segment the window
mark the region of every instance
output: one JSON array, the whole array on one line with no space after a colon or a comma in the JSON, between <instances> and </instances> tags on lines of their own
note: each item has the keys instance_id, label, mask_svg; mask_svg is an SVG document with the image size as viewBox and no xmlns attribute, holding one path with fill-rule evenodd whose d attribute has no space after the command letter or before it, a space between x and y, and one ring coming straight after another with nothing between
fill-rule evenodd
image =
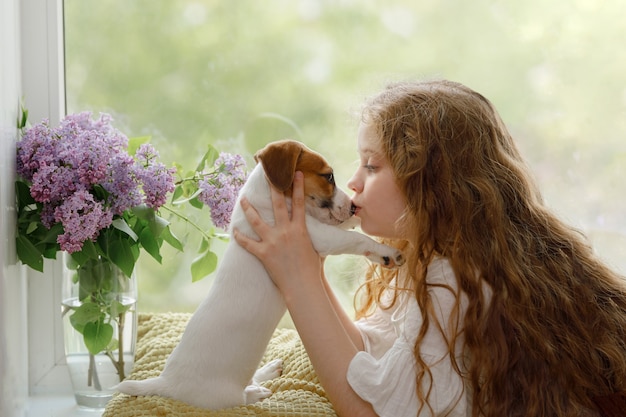
<instances>
[{"instance_id":1,"label":"window","mask_svg":"<svg viewBox=\"0 0 626 417\"><path fill-rule=\"evenodd\" d=\"M363 96L378 90L388 79L439 76L459 80L483 93L495 103L536 172L548 202L568 220L586 231L604 256L616 266L626 271L626 265L619 254L624 247L624 198L619 178L623 176L626 91L623 75L626 64L626 51L613 45L626 34L618 16L624 7L620 0L603 1L507 2L488 0L476 2L353 1L329 2L318 0L217 2L180 0L165 2L110 0L95 3L78 0L65 0L67 107L70 112L88 109L112 113L121 128L131 135L151 135L158 149L172 161L194 166L194 157L202 153L206 143L249 155L269 141L286 137L298 138L329 157L337 172L338 183L344 185L354 169L356 120L348 112L357 108ZM193 283L179 255L172 254L162 267L146 261L139 269L141 309L193 309L206 292ZM344 269L346 290L352 287L354 278Z\"/></svg>"},{"instance_id":2,"label":"window","mask_svg":"<svg viewBox=\"0 0 626 417\"><path fill-rule=\"evenodd\" d=\"M244 153L251 164L251 153L269 141L285 137L300 139L328 157L335 168L338 184L345 184L354 169L356 121L352 116L364 97L379 90L386 81L405 78L443 77L461 81L492 99L537 175L547 202L569 222L585 230L601 256L625 273L626 201L623 197L626 160L626 50L616 45L626 34L621 18L626 7L622 0L576 0L509 2L492 0L462 1L364 1L282 0L225 2L176 0L166 2L110 0L95 2L64 0L66 106L69 113L84 110L112 113L119 128L130 136L148 135L166 160L192 166L209 142L223 150ZM186 265L194 250L191 245L187 256L172 252L161 267L142 255L139 273L141 311L193 310L206 293L210 280L192 284ZM54 24L58 1L30 0L29 21L42 35L43 63L24 66L24 72L42 70L24 78L50 81L50 92L59 86L54 44L62 26ZM358 260L338 261L329 274L350 305ZM29 107L51 103L55 115L56 99L36 86L23 92ZM54 302L31 307L45 317ZM40 14L46 15L48 26L37 25ZM46 113L31 111L31 118ZM29 50L27 56L40 54Z\"/></svg>"}]
</instances>

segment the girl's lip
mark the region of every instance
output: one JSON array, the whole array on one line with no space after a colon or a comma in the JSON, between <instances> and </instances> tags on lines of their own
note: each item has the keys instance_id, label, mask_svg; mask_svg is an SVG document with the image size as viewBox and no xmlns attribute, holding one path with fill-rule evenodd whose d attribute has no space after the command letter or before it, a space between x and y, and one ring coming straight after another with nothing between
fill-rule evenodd
<instances>
[{"instance_id":1,"label":"girl's lip","mask_svg":"<svg viewBox=\"0 0 626 417\"><path fill-rule=\"evenodd\" d=\"M355 205L356 204L352 203L351 208L351 213L353 216L357 215L360 210L360 207Z\"/></svg>"}]
</instances>

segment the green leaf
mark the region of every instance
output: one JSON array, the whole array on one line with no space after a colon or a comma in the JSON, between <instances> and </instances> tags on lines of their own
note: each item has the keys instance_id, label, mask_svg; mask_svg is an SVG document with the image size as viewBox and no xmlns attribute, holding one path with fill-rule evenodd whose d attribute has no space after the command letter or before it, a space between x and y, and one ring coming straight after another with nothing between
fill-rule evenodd
<instances>
[{"instance_id":1,"label":"green leaf","mask_svg":"<svg viewBox=\"0 0 626 417\"><path fill-rule=\"evenodd\" d=\"M59 249L56 244L52 246L44 247L42 254L43 253L44 258L51 259L56 259L56 256L59 250Z\"/></svg>"},{"instance_id":2,"label":"green leaf","mask_svg":"<svg viewBox=\"0 0 626 417\"><path fill-rule=\"evenodd\" d=\"M202 209L204 205L205 204L198 200L197 196L193 198L192 197L189 201L189 204L193 207L200 209Z\"/></svg>"},{"instance_id":3,"label":"green leaf","mask_svg":"<svg viewBox=\"0 0 626 417\"><path fill-rule=\"evenodd\" d=\"M92 322L85 324L83 331L83 337L85 345L91 354L95 355L106 349L112 339L114 329L111 325L100 320L95 323Z\"/></svg>"},{"instance_id":4,"label":"green leaf","mask_svg":"<svg viewBox=\"0 0 626 417\"><path fill-rule=\"evenodd\" d=\"M112 273L111 266L106 263L91 259L88 259L77 271L79 287L79 299L83 301L95 298L99 295L103 288L104 283L110 281L110 276Z\"/></svg>"},{"instance_id":5,"label":"green leaf","mask_svg":"<svg viewBox=\"0 0 626 417\"><path fill-rule=\"evenodd\" d=\"M119 343L118 339L114 338L113 337L108 345L107 344L106 351L111 352L119 349Z\"/></svg>"},{"instance_id":6,"label":"green leaf","mask_svg":"<svg viewBox=\"0 0 626 417\"><path fill-rule=\"evenodd\" d=\"M196 189L190 196L186 198L180 199L173 201L173 204L176 206L181 205L185 203L189 202L194 199L199 195L201 194L202 190L198 189Z\"/></svg>"},{"instance_id":7,"label":"green leaf","mask_svg":"<svg viewBox=\"0 0 626 417\"><path fill-rule=\"evenodd\" d=\"M43 231L43 235L37 237L38 241L42 243L49 244L47 243L53 244L56 248L57 242L57 237L63 233L63 226L59 223L55 223L49 230L45 228L42 224L39 228L39 230Z\"/></svg>"},{"instance_id":8,"label":"green leaf","mask_svg":"<svg viewBox=\"0 0 626 417\"><path fill-rule=\"evenodd\" d=\"M101 184L93 184L91 188L91 192L97 200L102 201L106 201L110 195L110 192L105 189Z\"/></svg>"},{"instance_id":9,"label":"green leaf","mask_svg":"<svg viewBox=\"0 0 626 417\"><path fill-rule=\"evenodd\" d=\"M29 205L34 204L35 202L30 193L30 187L25 181L21 180L17 180L15 183L15 190L18 203L18 209L22 209Z\"/></svg>"},{"instance_id":10,"label":"green leaf","mask_svg":"<svg viewBox=\"0 0 626 417\"><path fill-rule=\"evenodd\" d=\"M203 156L203 157L196 168L196 172L202 172L206 165L212 166L217 158L219 157L219 153L216 148L209 144L207 152Z\"/></svg>"},{"instance_id":11,"label":"green leaf","mask_svg":"<svg viewBox=\"0 0 626 417\"><path fill-rule=\"evenodd\" d=\"M74 255L79 254L83 255L84 259L82 262L78 262L79 265L83 265L88 259L98 260L100 256L106 255L100 246L90 240L86 240L83 244L82 251L73 253L72 256L75 259Z\"/></svg>"},{"instance_id":12,"label":"green leaf","mask_svg":"<svg viewBox=\"0 0 626 417\"><path fill-rule=\"evenodd\" d=\"M168 227L170 223L165 219L155 214L153 217L148 223L151 232L155 238L159 238L164 229Z\"/></svg>"},{"instance_id":13,"label":"green leaf","mask_svg":"<svg viewBox=\"0 0 626 417\"><path fill-rule=\"evenodd\" d=\"M116 318L121 315L125 313L133 307L133 305L131 304L125 305L116 300L113 300L110 307L110 313L109 313L112 318Z\"/></svg>"},{"instance_id":14,"label":"green leaf","mask_svg":"<svg viewBox=\"0 0 626 417\"><path fill-rule=\"evenodd\" d=\"M134 251L127 239L120 239L117 243L112 244L109 248L109 257L115 265L117 265L127 277L131 277L138 255L138 251L136 247ZM137 253L137 256L134 254Z\"/></svg>"},{"instance_id":15,"label":"green leaf","mask_svg":"<svg viewBox=\"0 0 626 417\"><path fill-rule=\"evenodd\" d=\"M200 247L198 251L199 253L203 253L210 249L210 242L208 239L204 238L201 241Z\"/></svg>"},{"instance_id":16,"label":"green leaf","mask_svg":"<svg viewBox=\"0 0 626 417\"><path fill-rule=\"evenodd\" d=\"M139 205L132 208L132 213L140 219L148 221L151 221L155 216L156 215L155 210L144 204L140 205Z\"/></svg>"},{"instance_id":17,"label":"green leaf","mask_svg":"<svg viewBox=\"0 0 626 417\"><path fill-rule=\"evenodd\" d=\"M120 218L116 218L118 219L113 220L112 225L115 228L125 233L130 236L133 240L137 241L139 239L136 233L133 231L125 220Z\"/></svg>"},{"instance_id":18,"label":"green leaf","mask_svg":"<svg viewBox=\"0 0 626 417\"><path fill-rule=\"evenodd\" d=\"M207 276L211 273L216 269L218 259L216 254L212 251L208 251L198 256L200 257L195 258L191 265L192 282L198 281Z\"/></svg>"},{"instance_id":19,"label":"green leaf","mask_svg":"<svg viewBox=\"0 0 626 417\"><path fill-rule=\"evenodd\" d=\"M182 243L172 232L169 226L162 231L161 238L171 246L176 249L182 252L184 251L184 247Z\"/></svg>"},{"instance_id":20,"label":"green leaf","mask_svg":"<svg viewBox=\"0 0 626 417\"><path fill-rule=\"evenodd\" d=\"M87 323L96 323L103 319L103 314L100 308L97 304L86 302L88 303L84 303L73 312L69 319L72 327L82 334L84 332L84 328Z\"/></svg>"},{"instance_id":21,"label":"green leaf","mask_svg":"<svg viewBox=\"0 0 626 417\"><path fill-rule=\"evenodd\" d=\"M38 223L36 222L30 222L26 230L26 234L30 234L34 232L37 228L38 227Z\"/></svg>"},{"instance_id":22,"label":"green leaf","mask_svg":"<svg viewBox=\"0 0 626 417\"><path fill-rule=\"evenodd\" d=\"M143 248L156 260L160 263L162 262L162 257L160 254L160 245L155 236L149 228L144 228L140 235L139 240Z\"/></svg>"},{"instance_id":23,"label":"green leaf","mask_svg":"<svg viewBox=\"0 0 626 417\"><path fill-rule=\"evenodd\" d=\"M66 266L71 269L77 269L80 265L85 265L89 262L94 262L98 260L101 256L107 256L98 245L90 240L86 240L83 244L81 251L75 252L70 255L70 260L66 261Z\"/></svg>"},{"instance_id":24,"label":"green leaf","mask_svg":"<svg viewBox=\"0 0 626 417\"><path fill-rule=\"evenodd\" d=\"M177 185L175 188L171 198L171 202L173 203L174 202L178 199L184 195L184 191L182 186L181 185Z\"/></svg>"},{"instance_id":25,"label":"green leaf","mask_svg":"<svg viewBox=\"0 0 626 417\"><path fill-rule=\"evenodd\" d=\"M21 107L21 112L22 114L20 119L18 119L18 126L17 126L20 130L26 127L27 126L28 118L28 109L27 109L22 106Z\"/></svg>"},{"instance_id":26,"label":"green leaf","mask_svg":"<svg viewBox=\"0 0 626 417\"><path fill-rule=\"evenodd\" d=\"M39 272L43 272L43 255L41 251L27 238L23 236L19 235L16 238L16 252L19 260L24 264Z\"/></svg>"}]
</instances>

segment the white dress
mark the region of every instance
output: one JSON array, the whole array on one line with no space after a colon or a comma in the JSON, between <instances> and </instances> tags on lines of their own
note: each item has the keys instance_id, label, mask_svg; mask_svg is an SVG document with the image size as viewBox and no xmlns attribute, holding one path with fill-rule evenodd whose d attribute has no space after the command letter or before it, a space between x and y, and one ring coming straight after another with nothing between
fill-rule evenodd
<instances>
[{"instance_id":1,"label":"white dress","mask_svg":"<svg viewBox=\"0 0 626 417\"><path fill-rule=\"evenodd\" d=\"M365 348L354 357L349 366L347 378L353 390L364 400L370 402L379 417L414 417L418 415L419 404L416 392L416 364L413 351L418 332L422 324L422 316L412 291L403 291L393 308L386 310L379 308L370 316L355 322L362 335ZM420 412L419 416L446 416L463 417L469 415L471 396L464 384L464 380L453 369L449 356L446 342L432 319L429 329L420 346L421 356L430 366L433 382L429 400L432 412L426 404ZM442 284L447 287L430 287L430 294L435 313L440 323L446 326L453 309L458 288L453 270L445 258L437 258L429 265L426 281L432 284ZM463 367L463 338L461 334L457 339L456 352L457 363ZM458 317L458 328L462 328L462 322L467 306L467 297L463 292ZM383 294L382 305L391 300L392 293ZM457 329L446 329L448 336Z\"/></svg>"}]
</instances>

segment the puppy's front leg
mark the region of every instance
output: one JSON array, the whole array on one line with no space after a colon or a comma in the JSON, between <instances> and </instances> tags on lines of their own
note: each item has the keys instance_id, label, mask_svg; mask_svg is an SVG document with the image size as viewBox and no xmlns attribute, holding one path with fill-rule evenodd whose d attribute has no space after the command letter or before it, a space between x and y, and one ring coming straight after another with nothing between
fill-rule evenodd
<instances>
[{"instance_id":1,"label":"puppy's front leg","mask_svg":"<svg viewBox=\"0 0 626 417\"><path fill-rule=\"evenodd\" d=\"M257 369L249 385L244 389L245 401L246 404L252 404L256 402L269 397L272 395L272 391L260 385L261 382L267 381L276 378L281 375L283 368L283 361L280 359L276 359Z\"/></svg>"},{"instance_id":2,"label":"puppy's front leg","mask_svg":"<svg viewBox=\"0 0 626 417\"><path fill-rule=\"evenodd\" d=\"M314 247L318 253L322 256L342 254L352 254L365 256L372 261L382 264L389 267L397 267L403 265L405 260L401 252L396 249L375 241L362 233L344 230L338 227L325 224L312 217L307 215L306 217L307 227Z\"/></svg>"}]
</instances>

